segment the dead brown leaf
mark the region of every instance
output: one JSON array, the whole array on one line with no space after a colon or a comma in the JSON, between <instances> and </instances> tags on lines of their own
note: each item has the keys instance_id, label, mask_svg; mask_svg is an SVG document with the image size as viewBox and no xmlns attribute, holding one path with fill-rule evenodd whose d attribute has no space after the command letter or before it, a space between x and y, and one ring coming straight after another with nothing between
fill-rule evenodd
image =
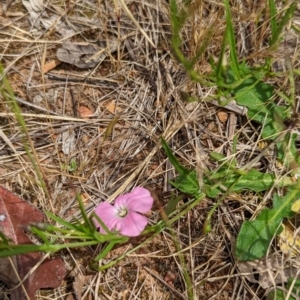
<instances>
[{"instance_id":1,"label":"dead brown leaf","mask_svg":"<svg viewBox=\"0 0 300 300\"><path fill-rule=\"evenodd\" d=\"M43 68L43 72L44 74L53 69L60 64L61 64L61 61L59 60L53 60L49 62L45 64L44 64Z\"/></svg>"},{"instance_id":2,"label":"dead brown leaf","mask_svg":"<svg viewBox=\"0 0 300 300\"><path fill-rule=\"evenodd\" d=\"M271 287L276 283L283 283L287 282L290 277L295 277L297 274L297 266L283 266L281 260L275 255L270 255L267 259L265 258L258 260L242 262L238 262L238 268L241 273L252 273L254 274L244 276L251 282L259 284L261 286L265 289ZM257 277L254 276L255 272L257 275Z\"/></svg>"},{"instance_id":3,"label":"dead brown leaf","mask_svg":"<svg viewBox=\"0 0 300 300\"><path fill-rule=\"evenodd\" d=\"M10 300L23 300L27 299L24 289L31 300L35 299L35 292L42 288L57 288L61 283L66 273L64 264L60 258L46 259L31 273L23 283L23 286L17 284L30 272L35 268L36 264L42 260L43 256L39 253L27 253L27 254L15 256L11 258L4 258L0 259L0 281L4 282L11 290ZM42 222L44 218L43 214L38 210L17 196L0 186L0 231L15 244L33 244L22 229L32 223Z\"/></svg>"},{"instance_id":4,"label":"dead brown leaf","mask_svg":"<svg viewBox=\"0 0 300 300\"><path fill-rule=\"evenodd\" d=\"M73 284L73 289L77 300L83 299L82 298L82 294L84 285L94 276L90 275L84 275L81 273L80 273L76 275Z\"/></svg>"},{"instance_id":5,"label":"dead brown leaf","mask_svg":"<svg viewBox=\"0 0 300 300\"><path fill-rule=\"evenodd\" d=\"M228 115L227 113L223 111L221 111L217 112L217 114L218 118L221 123L225 123L228 119Z\"/></svg>"},{"instance_id":6,"label":"dead brown leaf","mask_svg":"<svg viewBox=\"0 0 300 300\"><path fill-rule=\"evenodd\" d=\"M109 101L106 105L105 103L105 108L111 113L113 113L111 114L115 113L116 105L114 100Z\"/></svg>"},{"instance_id":7,"label":"dead brown leaf","mask_svg":"<svg viewBox=\"0 0 300 300\"><path fill-rule=\"evenodd\" d=\"M106 44L104 41L103 45L104 47L99 46L96 44L87 43L85 44L73 43L67 40L68 41L64 41L62 47L58 49L56 55L59 60L76 66L76 67L84 69L89 68L94 68L99 64L107 57ZM115 41L111 41L109 45L109 51L112 52L116 51L117 47L117 43Z\"/></svg>"},{"instance_id":8,"label":"dead brown leaf","mask_svg":"<svg viewBox=\"0 0 300 300\"><path fill-rule=\"evenodd\" d=\"M95 110L92 110L84 106L79 106L77 110L81 117L85 119L87 119L92 116L93 116L95 112L93 111Z\"/></svg>"},{"instance_id":9,"label":"dead brown leaf","mask_svg":"<svg viewBox=\"0 0 300 300\"><path fill-rule=\"evenodd\" d=\"M283 253L288 254L295 256L299 253L300 249L300 240L299 236L295 233L295 229L286 222L282 224L283 229L278 237L278 243L279 247Z\"/></svg>"}]
</instances>

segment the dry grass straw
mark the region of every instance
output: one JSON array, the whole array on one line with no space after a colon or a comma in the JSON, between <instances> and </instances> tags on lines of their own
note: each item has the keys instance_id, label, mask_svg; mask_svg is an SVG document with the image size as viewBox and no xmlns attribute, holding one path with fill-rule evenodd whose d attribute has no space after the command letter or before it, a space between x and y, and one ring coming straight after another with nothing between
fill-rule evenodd
<instances>
[{"instance_id":1,"label":"dry grass straw","mask_svg":"<svg viewBox=\"0 0 300 300\"><path fill-rule=\"evenodd\" d=\"M172 56L169 42L171 34L168 6L168 1L162 0L125 1L89 0L69 2L61 1L45 1L47 13L64 22L73 32L72 41L94 43L99 40L118 41L117 51L107 53L106 60L91 70L79 69L73 65L63 64L43 75L43 64L56 59L55 51L66 38L57 33L55 25L47 30L42 26L36 28L30 24L28 14L20 0L3 2L0 20L0 55L7 76L16 95L37 153L41 166L46 174L53 203L49 201L37 183L36 175L24 152L19 125L5 102L0 98L0 183L42 210L51 210L61 217L70 219L79 212L75 199L76 191L84 195L86 208L90 211L102 200L112 200L118 195L139 184L154 192L157 201L164 205L169 197L171 189L168 180L174 178L174 172L160 149L160 135L165 137L183 164L199 170L213 167L206 158L209 152L218 151L230 156L233 136L239 134L236 157L242 166L259 153L259 132L241 115L211 104L205 100L214 96L214 90L192 83L186 76L184 71ZM240 273L232 254L235 237L244 218L255 212L260 199L255 195L250 193L242 195L230 195L219 208L218 213L213 216L213 231L205 237L201 233L204 220L214 203L207 198L185 217L179 221L173 229L179 238L190 272L195 291L195 299L261 299L265 291L256 284L247 281L246 275ZM177 255L172 245L170 235L166 232L151 243L106 272L87 276L86 266L93 253L93 248L61 253L70 273L63 286L55 290L39 292L37 299L76 299L74 285L79 284L76 278L81 272L82 299L179 299L178 293L186 300L185 288ZM210 73L209 57L218 58L225 28L224 9L222 2L198 1L195 7L195 14L181 32L184 42L182 48L187 56L193 56L200 45L207 44L207 51L200 57L196 67L200 73ZM254 24L264 15L266 0L255 4L250 1L232 1L232 9L238 44L238 52L252 63L256 63L267 54L263 43L269 35L269 23L264 21L257 29ZM72 150L68 155L62 152L62 134L67 131L74 133L75 138ZM202 101L198 103L185 104L179 97L180 90ZM81 105L94 111L93 117L84 120L76 111ZM139 243L139 239L133 239L131 243L113 251L108 260ZM261 160L256 166L267 171L275 167L270 153L264 167ZM104 138L106 129L116 116L120 117L108 139ZM229 118L227 122L221 122L218 116L219 111L225 111ZM71 173L67 168L73 160L78 167ZM154 211L153 220L158 217ZM132 17L123 9L128 9ZM281 84L280 78L276 84Z\"/></svg>"}]
</instances>

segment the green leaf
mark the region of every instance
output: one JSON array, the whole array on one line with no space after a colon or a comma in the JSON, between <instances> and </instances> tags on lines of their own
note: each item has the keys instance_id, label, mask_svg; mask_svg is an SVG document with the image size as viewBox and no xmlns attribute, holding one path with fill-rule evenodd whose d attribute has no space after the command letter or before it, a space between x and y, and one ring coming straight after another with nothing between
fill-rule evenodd
<instances>
[{"instance_id":1,"label":"green leaf","mask_svg":"<svg viewBox=\"0 0 300 300\"><path fill-rule=\"evenodd\" d=\"M15 255L23 254L31 252L44 252L47 246L41 245L27 244L23 244L25 245L11 245L7 247L3 248L0 248L0 258L3 257L7 257Z\"/></svg>"},{"instance_id":2,"label":"green leaf","mask_svg":"<svg viewBox=\"0 0 300 300\"><path fill-rule=\"evenodd\" d=\"M248 118L263 125L262 132L262 138L269 138L273 140L285 129L284 120L288 117L290 117L290 107L282 107L277 105L273 102L272 97L274 94L274 89L272 85L264 83L261 80L265 75L263 68L259 70L250 69L243 61L239 66L241 73L244 78L243 80L237 82L234 77L234 72L231 67L226 71L227 88L232 87L231 92L233 93L238 104L248 107Z\"/></svg>"},{"instance_id":3,"label":"green leaf","mask_svg":"<svg viewBox=\"0 0 300 300\"><path fill-rule=\"evenodd\" d=\"M161 139L162 147L164 150L167 156L171 163L174 167L177 172L181 175L185 175L189 173L191 171L187 169L180 164L174 155L172 151L166 142L162 137Z\"/></svg>"},{"instance_id":4,"label":"green leaf","mask_svg":"<svg viewBox=\"0 0 300 300\"><path fill-rule=\"evenodd\" d=\"M284 291L279 289L277 289L272 291L268 294L267 299L268 300L296 300L295 298L290 296L289 299L286 299Z\"/></svg>"},{"instance_id":5,"label":"green leaf","mask_svg":"<svg viewBox=\"0 0 300 300\"><path fill-rule=\"evenodd\" d=\"M200 189L199 184L195 170L191 170L187 169L180 164L163 138L161 140L163 148L172 165L173 165L176 171L180 174L176 179L175 181L170 181L171 184L179 190L184 193L191 195L196 198L199 197L200 193Z\"/></svg>"},{"instance_id":6,"label":"green leaf","mask_svg":"<svg viewBox=\"0 0 300 300\"><path fill-rule=\"evenodd\" d=\"M272 35L272 41L270 42L270 46L276 45L280 40L280 36L284 28L289 21L293 16L296 8L297 6L297 1L296 1L290 5L290 6L286 11L285 15L282 17L280 22L275 33L273 34Z\"/></svg>"},{"instance_id":7,"label":"green leaf","mask_svg":"<svg viewBox=\"0 0 300 300\"><path fill-rule=\"evenodd\" d=\"M296 145L296 141L298 137L298 133L289 133L284 136L283 140L277 143L276 142L277 153L278 159L283 162L288 168L293 170L292 174L300 174L300 159Z\"/></svg>"},{"instance_id":8,"label":"green leaf","mask_svg":"<svg viewBox=\"0 0 300 300\"><path fill-rule=\"evenodd\" d=\"M291 205L300 198L300 188L299 183L290 188L288 193L284 197L274 196L273 207L272 209L264 208L255 220L244 222L238 236L236 248L236 255L237 259L242 261L259 259L265 255L274 236L274 235L278 233L281 227L280 225L283 218L289 217L291 214Z\"/></svg>"},{"instance_id":9,"label":"green leaf","mask_svg":"<svg viewBox=\"0 0 300 300\"><path fill-rule=\"evenodd\" d=\"M172 194L172 195L169 200L165 208L164 209L167 216L170 216L176 209L176 207L181 200L182 200L185 195L182 195L182 194L176 197Z\"/></svg>"},{"instance_id":10,"label":"green leaf","mask_svg":"<svg viewBox=\"0 0 300 300\"><path fill-rule=\"evenodd\" d=\"M224 185L227 187L231 186L237 178L239 175L240 177L239 179L233 187L232 191L246 190L244 189L252 190L256 192L259 192L267 190L271 188L274 184L274 179L275 179L273 174L270 174L262 173L254 169L251 169L247 174L243 175L233 174L235 175L225 181Z\"/></svg>"},{"instance_id":11,"label":"green leaf","mask_svg":"<svg viewBox=\"0 0 300 300\"><path fill-rule=\"evenodd\" d=\"M80 209L82 217L84 221L85 225L91 232L95 230L95 228L88 217L85 211L85 210L81 197L82 196L78 193L76 193L76 198L79 204Z\"/></svg>"},{"instance_id":12,"label":"green leaf","mask_svg":"<svg viewBox=\"0 0 300 300\"><path fill-rule=\"evenodd\" d=\"M63 219L51 213L46 211L45 213L47 217L51 218L51 219L65 227L71 230L82 232L86 232L86 228L80 224L76 225L66 221Z\"/></svg>"},{"instance_id":13,"label":"green leaf","mask_svg":"<svg viewBox=\"0 0 300 300\"><path fill-rule=\"evenodd\" d=\"M283 121L289 116L289 110L283 107L276 105L271 99L274 93L274 88L270 85L258 80L254 77L252 77L247 79L240 85L233 90L237 103L240 105L246 106L248 109L248 115L249 119L256 121L263 124L262 137L265 138L275 139L277 135L281 133L285 128Z\"/></svg>"},{"instance_id":14,"label":"green leaf","mask_svg":"<svg viewBox=\"0 0 300 300\"><path fill-rule=\"evenodd\" d=\"M298 297L296 298L292 296L289 296L288 300L294 300L299 299L300 293L300 279L297 279L294 281L294 278L289 278L287 283L286 286L286 290L290 290L289 289L291 286L293 284L292 292L293 294L294 295ZM284 292L284 291L280 289L277 289L270 292L267 297L268 300L287 300L286 297L287 292ZM294 285L293 283L294 282Z\"/></svg>"},{"instance_id":15,"label":"green leaf","mask_svg":"<svg viewBox=\"0 0 300 300\"><path fill-rule=\"evenodd\" d=\"M182 192L186 194L191 195L196 198L198 198L200 194L200 189L199 184L197 178L196 172L194 171L190 171L190 173L184 175L180 175L177 177L175 182L171 181L170 182L172 185Z\"/></svg>"},{"instance_id":16,"label":"green leaf","mask_svg":"<svg viewBox=\"0 0 300 300\"><path fill-rule=\"evenodd\" d=\"M276 32L277 29L276 18L277 13L275 1L273 0L269 0L270 17L271 30L271 34L272 36L271 41L274 40L274 39Z\"/></svg>"},{"instance_id":17,"label":"green leaf","mask_svg":"<svg viewBox=\"0 0 300 300\"><path fill-rule=\"evenodd\" d=\"M68 171L72 172L76 170L77 169L77 165L75 160L71 160L71 161L68 167Z\"/></svg>"},{"instance_id":18,"label":"green leaf","mask_svg":"<svg viewBox=\"0 0 300 300\"><path fill-rule=\"evenodd\" d=\"M212 198L216 198L218 195L222 193L222 192L218 187L218 186L205 185L204 187L205 193L206 193L208 197Z\"/></svg>"},{"instance_id":19,"label":"green leaf","mask_svg":"<svg viewBox=\"0 0 300 300\"><path fill-rule=\"evenodd\" d=\"M240 79L240 73L238 61L238 57L236 49L236 44L233 26L231 13L228 0L223 1L225 5L226 19L226 37L227 37L230 50L231 66L234 71L234 75L239 79Z\"/></svg>"},{"instance_id":20,"label":"green leaf","mask_svg":"<svg viewBox=\"0 0 300 300\"><path fill-rule=\"evenodd\" d=\"M206 187L210 187L210 192L205 190L208 195L211 193L216 193L216 190L212 188L216 183L215 179L221 180L223 181L219 181L219 185L229 188L230 186L231 191L235 191L250 190L257 192L265 191L271 188L274 184L275 180L274 174L262 173L254 169L252 169L243 175L236 173L229 172L225 167L221 167L219 171L208 178L205 178L204 181L206 183ZM285 183L286 184L290 183L287 180ZM221 193L221 190L218 191Z\"/></svg>"}]
</instances>

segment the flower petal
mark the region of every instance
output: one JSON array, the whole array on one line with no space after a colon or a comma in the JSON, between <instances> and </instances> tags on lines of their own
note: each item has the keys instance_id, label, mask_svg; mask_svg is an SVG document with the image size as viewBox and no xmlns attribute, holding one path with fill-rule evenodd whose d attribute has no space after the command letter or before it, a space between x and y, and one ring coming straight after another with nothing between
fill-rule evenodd
<instances>
[{"instance_id":1,"label":"flower petal","mask_svg":"<svg viewBox=\"0 0 300 300\"><path fill-rule=\"evenodd\" d=\"M117 223L120 219L117 214L117 209L112 205L107 202L101 202L95 209L95 213L107 227L109 230L113 231L116 226ZM106 232L95 218L93 221L96 227L99 227L99 231L102 233Z\"/></svg>"},{"instance_id":2,"label":"flower petal","mask_svg":"<svg viewBox=\"0 0 300 300\"><path fill-rule=\"evenodd\" d=\"M150 193L147 189L141 187L137 187L130 193L128 193L123 195L116 198L115 203L115 208L124 207L130 212L136 212L145 213L149 211L152 207L154 201Z\"/></svg>"},{"instance_id":3,"label":"flower petal","mask_svg":"<svg viewBox=\"0 0 300 300\"><path fill-rule=\"evenodd\" d=\"M127 216L122 219L118 224L120 226L121 224L121 228L119 228L121 234L125 236L133 237L137 236L143 231L146 226L148 222L147 218L143 216L138 213L133 212L129 212Z\"/></svg>"}]
</instances>

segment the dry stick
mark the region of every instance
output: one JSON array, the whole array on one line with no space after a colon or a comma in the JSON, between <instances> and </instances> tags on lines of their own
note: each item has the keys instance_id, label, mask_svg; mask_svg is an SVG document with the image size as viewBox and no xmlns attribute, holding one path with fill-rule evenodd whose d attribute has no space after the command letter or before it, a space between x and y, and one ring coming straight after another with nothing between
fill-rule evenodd
<instances>
[{"instance_id":1,"label":"dry stick","mask_svg":"<svg viewBox=\"0 0 300 300\"><path fill-rule=\"evenodd\" d=\"M27 292L25 286L24 288L23 282L27 279L24 279L22 280L19 275L19 273L15 266L14 262L13 262L11 257L8 257L8 259L15 274L15 275L19 281L19 283L12 289L8 290L8 292L16 289L19 288L20 285L22 289L27 300L31 300L30 299Z\"/></svg>"},{"instance_id":2,"label":"dry stick","mask_svg":"<svg viewBox=\"0 0 300 300\"><path fill-rule=\"evenodd\" d=\"M11 258L12 257L8 257L14 272L19 281L19 283L10 290L14 290L20 287L20 285L23 291L27 299L27 300L31 300L28 295L26 290L23 284L41 265L45 260L49 258L50 254L51 253L47 253L29 270L25 276L21 279L17 270Z\"/></svg>"},{"instance_id":3,"label":"dry stick","mask_svg":"<svg viewBox=\"0 0 300 300\"><path fill-rule=\"evenodd\" d=\"M37 119L47 119L63 121L78 122L84 124L97 124L101 123L102 126L104 124L100 122L105 122L109 123L111 121L107 119L87 119L75 118L66 116L62 116L58 115L52 116L45 114L38 114L26 113L22 113L22 116L25 117L29 117ZM15 116L15 114L13 113L1 113L0 111L0 117L4 117Z\"/></svg>"},{"instance_id":4,"label":"dry stick","mask_svg":"<svg viewBox=\"0 0 300 300\"><path fill-rule=\"evenodd\" d=\"M295 288L295 284L300 272L300 270L299 268L295 277L294 277L289 289L287 295L286 294L286 299L290 299L291 294L292 295L295 296L293 295L297 296L293 293L293 289ZM297 289L298 291L298 288Z\"/></svg>"},{"instance_id":5,"label":"dry stick","mask_svg":"<svg viewBox=\"0 0 300 300\"><path fill-rule=\"evenodd\" d=\"M70 88L71 99L72 103L73 115L76 119L77 115L77 103L74 92L71 86Z\"/></svg>"},{"instance_id":6,"label":"dry stick","mask_svg":"<svg viewBox=\"0 0 300 300\"><path fill-rule=\"evenodd\" d=\"M78 76L80 78L73 78L78 75L76 75L72 74L73 77L70 77L68 79L69 82L75 83L80 82L93 85L96 85L100 83L106 84L106 82L109 82L109 84L115 86L113 87L117 87L120 85L115 80L107 78L97 78L93 77L93 79L88 79L92 74L94 71L93 69L89 74L83 77L82 76ZM55 74L50 74L49 72L48 77L48 79L52 80L61 81L66 81L66 77L60 77ZM97 64L100 65L101 63Z\"/></svg>"},{"instance_id":7,"label":"dry stick","mask_svg":"<svg viewBox=\"0 0 300 300\"><path fill-rule=\"evenodd\" d=\"M118 38L117 53L117 68L121 67L120 66L120 62L121 58L120 53L120 48L121 38L120 25L121 11L118 6L117 1L118 0L114 0L115 12L117 19L117 34Z\"/></svg>"},{"instance_id":8,"label":"dry stick","mask_svg":"<svg viewBox=\"0 0 300 300\"><path fill-rule=\"evenodd\" d=\"M155 50L156 48L156 47L150 38L147 34L141 27L138 22L131 13L127 6L123 0L119 0L119 2L124 10L125 12L135 25L140 31L145 38L151 45Z\"/></svg>"},{"instance_id":9,"label":"dry stick","mask_svg":"<svg viewBox=\"0 0 300 300\"><path fill-rule=\"evenodd\" d=\"M16 155L18 155L18 151L16 150L14 146L9 139L2 130L0 127L0 136L4 141L12 150Z\"/></svg>"},{"instance_id":10,"label":"dry stick","mask_svg":"<svg viewBox=\"0 0 300 300\"><path fill-rule=\"evenodd\" d=\"M60 115L52 111L48 111L48 110L36 105L26 101L19 97L15 96L15 99L17 102L27 106L35 109L39 111L43 112L47 114L55 115L59 116L57 115Z\"/></svg>"}]
</instances>

